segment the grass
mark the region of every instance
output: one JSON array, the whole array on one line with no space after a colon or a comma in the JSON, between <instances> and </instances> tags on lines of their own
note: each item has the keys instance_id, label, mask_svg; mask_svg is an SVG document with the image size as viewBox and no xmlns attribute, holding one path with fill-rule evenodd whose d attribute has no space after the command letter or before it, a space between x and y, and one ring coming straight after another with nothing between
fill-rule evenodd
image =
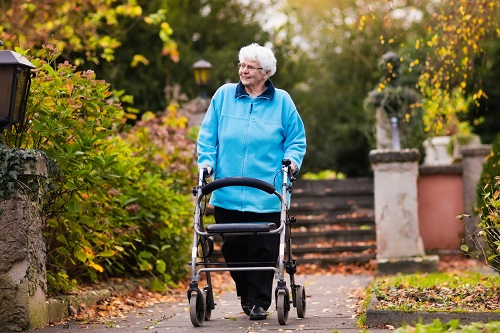
<instances>
[{"instance_id":1,"label":"grass","mask_svg":"<svg viewBox=\"0 0 500 333\"><path fill-rule=\"evenodd\" d=\"M454 270L446 272L407 274L375 277L371 285L365 289L364 299L360 306L362 310L358 311L358 327L364 327L366 320L366 311L371 297L375 296L378 301L377 310L414 311L452 311L500 312L500 276L495 273L484 273L466 270L464 271ZM469 325L460 325L459 320L452 320L447 323L442 323L436 319L433 323L426 324L420 323L413 326L406 326L395 329L395 333L422 333L457 332L464 333L487 332L491 333L496 332L500 333L500 322L480 323L473 323Z\"/></svg>"},{"instance_id":2,"label":"grass","mask_svg":"<svg viewBox=\"0 0 500 333\"><path fill-rule=\"evenodd\" d=\"M394 331L396 333L439 333L443 332L460 333L500 333L500 322L480 323L473 323L469 325L460 325L459 320L451 320L447 323L442 323L438 320L436 320L430 324L418 324L413 327L411 326L406 326L399 328Z\"/></svg>"},{"instance_id":3,"label":"grass","mask_svg":"<svg viewBox=\"0 0 500 333\"><path fill-rule=\"evenodd\" d=\"M476 272L456 272L400 275L375 278L369 290L377 297L378 303L377 309L384 310L421 311L483 311L500 312L500 287L500 275L487 275Z\"/></svg>"}]
</instances>

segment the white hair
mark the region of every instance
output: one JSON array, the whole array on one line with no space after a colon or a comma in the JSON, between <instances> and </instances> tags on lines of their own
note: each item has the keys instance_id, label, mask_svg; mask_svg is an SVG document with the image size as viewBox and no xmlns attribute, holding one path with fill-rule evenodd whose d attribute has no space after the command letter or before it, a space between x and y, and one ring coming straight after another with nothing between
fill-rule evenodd
<instances>
[{"instance_id":1,"label":"white hair","mask_svg":"<svg viewBox=\"0 0 500 333\"><path fill-rule=\"evenodd\" d=\"M249 45L242 47L239 52L239 61L241 62L245 60L258 61L260 65L264 71L270 71L270 76L276 73L277 65L277 61L272 50L266 47L261 46L257 43L253 43Z\"/></svg>"}]
</instances>

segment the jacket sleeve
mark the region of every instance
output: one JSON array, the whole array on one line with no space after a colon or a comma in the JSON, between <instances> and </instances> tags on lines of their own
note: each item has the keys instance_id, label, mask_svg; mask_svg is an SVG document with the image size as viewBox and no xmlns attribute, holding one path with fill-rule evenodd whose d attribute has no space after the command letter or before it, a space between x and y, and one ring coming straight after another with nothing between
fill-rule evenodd
<instances>
[{"instance_id":1,"label":"jacket sleeve","mask_svg":"<svg viewBox=\"0 0 500 333\"><path fill-rule=\"evenodd\" d=\"M304 125L302 120L298 112L295 109L290 115L286 123L285 130L284 154L284 158L295 162L298 167L297 174L301 167L302 162L306 152L306 135Z\"/></svg>"},{"instance_id":2,"label":"jacket sleeve","mask_svg":"<svg viewBox=\"0 0 500 333\"><path fill-rule=\"evenodd\" d=\"M218 119L217 115L215 111L213 99L208 109L199 131L197 143L198 167L200 168L206 165L212 167L213 171L216 169L217 161L218 131Z\"/></svg>"}]
</instances>

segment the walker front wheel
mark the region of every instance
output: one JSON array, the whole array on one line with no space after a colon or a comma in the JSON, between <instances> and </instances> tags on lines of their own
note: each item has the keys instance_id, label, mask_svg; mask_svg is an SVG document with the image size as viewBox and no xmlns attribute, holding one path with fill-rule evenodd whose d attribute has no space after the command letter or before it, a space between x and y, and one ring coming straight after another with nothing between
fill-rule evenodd
<instances>
[{"instance_id":1,"label":"walker front wheel","mask_svg":"<svg viewBox=\"0 0 500 333\"><path fill-rule=\"evenodd\" d=\"M278 290L277 299L276 298L277 305L277 309L278 321L280 325L286 325L286 324L288 317L290 306L290 301L289 297L285 291L286 290Z\"/></svg>"},{"instance_id":2,"label":"walker front wheel","mask_svg":"<svg viewBox=\"0 0 500 333\"><path fill-rule=\"evenodd\" d=\"M198 294L196 291L192 291L189 303L190 309L190 318L193 326L198 327L202 326L206 315L206 302L203 293Z\"/></svg>"}]
</instances>

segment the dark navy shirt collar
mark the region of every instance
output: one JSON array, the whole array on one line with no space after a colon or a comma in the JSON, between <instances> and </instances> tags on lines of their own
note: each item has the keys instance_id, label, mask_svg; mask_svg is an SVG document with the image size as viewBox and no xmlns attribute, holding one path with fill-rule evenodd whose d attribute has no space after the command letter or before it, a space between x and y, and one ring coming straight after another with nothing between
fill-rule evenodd
<instances>
[{"instance_id":1,"label":"dark navy shirt collar","mask_svg":"<svg viewBox=\"0 0 500 333\"><path fill-rule=\"evenodd\" d=\"M265 83L266 88L264 92L260 95L257 97L262 97L270 99L274 98L273 97L275 92L275 88L271 81L272 80L267 79ZM249 96L249 95L245 90L243 84L239 81L236 88L235 97L236 98L244 96Z\"/></svg>"}]
</instances>

